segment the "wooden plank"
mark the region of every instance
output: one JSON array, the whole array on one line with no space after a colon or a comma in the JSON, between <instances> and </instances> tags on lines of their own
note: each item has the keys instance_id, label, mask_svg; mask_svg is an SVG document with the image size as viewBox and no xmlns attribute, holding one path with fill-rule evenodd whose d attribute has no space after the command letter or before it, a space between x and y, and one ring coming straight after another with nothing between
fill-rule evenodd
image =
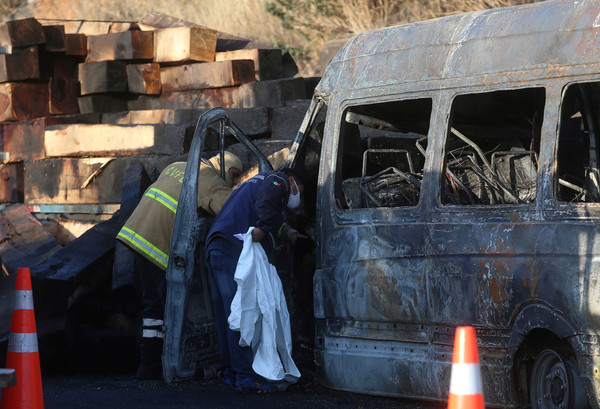
<instances>
[{"instance_id":1,"label":"wooden plank","mask_svg":"<svg viewBox=\"0 0 600 409\"><path fill-rule=\"evenodd\" d=\"M33 46L22 49L15 49L12 54L0 54L0 82L8 82L40 78L38 47L37 46Z\"/></svg>"},{"instance_id":2,"label":"wooden plank","mask_svg":"<svg viewBox=\"0 0 600 409\"><path fill-rule=\"evenodd\" d=\"M128 110L128 101L118 96L103 94L95 94L93 95L82 96L78 98L78 102L79 112L82 114L97 114L107 112L118 112Z\"/></svg>"},{"instance_id":3,"label":"wooden plank","mask_svg":"<svg viewBox=\"0 0 600 409\"><path fill-rule=\"evenodd\" d=\"M84 95L97 93L118 92L125 92L127 89L127 82L126 63L115 61L102 61L100 62L92 62L79 64L79 80L81 84L81 94Z\"/></svg>"},{"instance_id":4,"label":"wooden plank","mask_svg":"<svg viewBox=\"0 0 600 409\"><path fill-rule=\"evenodd\" d=\"M0 257L10 274L15 273L19 267L30 267L41 261L46 259L58 251L61 247L55 239L45 230L40 222L21 204L14 204L0 211L0 236L5 239L0 244Z\"/></svg>"},{"instance_id":5,"label":"wooden plank","mask_svg":"<svg viewBox=\"0 0 600 409\"><path fill-rule=\"evenodd\" d=\"M67 55L63 53L52 53L44 51L40 53L40 77L44 79L59 78L66 80L78 80L78 66L82 61L83 57Z\"/></svg>"},{"instance_id":6,"label":"wooden plank","mask_svg":"<svg viewBox=\"0 0 600 409\"><path fill-rule=\"evenodd\" d=\"M88 36L87 42L88 52L86 62L106 61L115 60L152 60L154 56L154 51L153 32L141 31L127 31L95 36Z\"/></svg>"},{"instance_id":7,"label":"wooden plank","mask_svg":"<svg viewBox=\"0 0 600 409\"><path fill-rule=\"evenodd\" d=\"M66 55L83 56L87 56L87 35L80 33L67 33L65 36L65 51Z\"/></svg>"},{"instance_id":8,"label":"wooden plank","mask_svg":"<svg viewBox=\"0 0 600 409\"><path fill-rule=\"evenodd\" d=\"M123 192L124 175L129 167L140 164L145 168L152 170L157 162L157 157L141 156L135 157L110 157L54 159L47 159L25 162L25 202L29 204L101 204L120 203Z\"/></svg>"},{"instance_id":9,"label":"wooden plank","mask_svg":"<svg viewBox=\"0 0 600 409\"><path fill-rule=\"evenodd\" d=\"M74 114L79 113L78 101L79 91L79 82L75 80L68 80L60 78L52 78L49 83L50 91L49 111L51 115Z\"/></svg>"},{"instance_id":10,"label":"wooden plank","mask_svg":"<svg viewBox=\"0 0 600 409\"><path fill-rule=\"evenodd\" d=\"M64 25L44 25L43 29L46 40L44 47L46 51L53 52L66 52L66 37L65 32Z\"/></svg>"},{"instance_id":11,"label":"wooden plank","mask_svg":"<svg viewBox=\"0 0 600 409\"><path fill-rule=\"evenodd\" d=\"M217 52L215 55L215 61L240 60L252 60L254 63L256 81L270 80L282 78L283 74L282 61L282 54L280 49L241 49L243 50L238 50L222 52Z\"/></svg>"},{"instance_id":12,"label":"wooden plank","mask_svg":"<svg viewBox=\"0 0 600 409\"><path fill-rule=\"evenodd\" d=\"M250 60L231 60L227 61L211 62L190 64L174 67L168 67L162 68L160 74L163 91L180 91L194 89L218 88L234 86L255 81L254 74L254 63Z\"/></svg>"},{"instance_id":13,"label":"wooden plank","mask_svg":"<svg viewBox=\"0 0 600 409\"><path fill-rule=\"evenodd\" d=\"M43 117L49 115L49 91L47 82L33 83L0 83L0 121L24 120Z\"/></svg>"},{"instance_id":14,"label":"wooden plank","mask_svg":"<svg viewBox=\"0 0 600 409\"><path fill-rule=\"evenodd\" d=\"M276 80L255 82L235 87L229 87L214 89L192 90L184 91L164 92L159 96L140 95L135 99L128 100L128 110L134 110L211 108L217 106L225 108L247 108L259 106L268 107L274 107L284 105L289 101L302 99L306 98L304 83L302 77Z\"/></svg>"},{"instance_id":15,"label":"wooden plank","mask_svg":"<svg viewBox=\"0 0 600 409\"><path fill-rule=\"evenodd\" d=\"M128 86L129 92L139 94L160 94L162 89L161 82L161 74L160 65L157 63L147 63L143 64L128 64L126 68Z\"/></svg>"},{"instance_id":16,"label":"wooden plank","mask_svg":"<svg viewBox=\"0 0 600 409\"><path fill-rule=\"evenodd\" d=\"M45 147L46 157L85 156L127 156L145 154L170 155L183 153L183 147L185 136L186 126L161 124L157 125L106 125L74 124L72 125L55 125L46 127L45 136Z\"/></svg>"},{"instance_id":17,"label":"wooden plank","mask_svg":"<svg viewBox=\"0 0 600 409\"><path fill-rule=\"evenodd\" d=\"M115 113L102 114L102 123L109 124L127 125L138 124L191 124L195 125L200 115L208 110L206 109L181 109L177 110L164 109L148 110L130 111ZM254 139L261 137L269 137L271 130L271 122L272 110L264 107L252 107L254 108L234 109L227 109L225 110L230 119L240 128L245 135Z\"/></svg>"},{"instance_id":18,"label":"wooden plank","mask_svg":"<svg viewBox=\"0 0 600 409\"><path fill-rule=\"evenodd\" d=\"M45 156L44 147L45 119L41 118L27 121L0 123L0 151L10 152L9 162L13 162L27 160L40 159Z\"/></svg>"},{"instance_id":19,"label":"wooden plank","mask_svg":"<svg viewBox=\"0 0 600 409\"><path fill-rule=\"evenodd\" d=\"M24 178L23 165L22 161L17 163L0 163L0 203L23 203L24 197Z\"/></svg>"},{"instance_id":20,"label":"wooden plank","mask_svg":"<svg viewBox=\"0 0 600 409\"><path fill-rule=\"evenodd\" d=\"M133 22L113 22L110 27L109 32L110 33L118 33L128 31L134 31L139 30L139 27L137 23Z\"/></svg>"},{"instance_id":21,"label":"wooden plank","mask_svg":"<svg viewBox=\"0 0 600 409\"><path fill-rule=\"evenodd\" d=\"M42 26L35 18L27 18L25 19L8 21L0 25L0 52L5 53L12 53L14 48L34 45L44 43L46 40Z\"/></svg>"},{"instance_id":22,"label":"wooden plank","mask_svg":"<svg viewBox=\"0 0 600 409\"><path fill-rule=\"evenodd\" d=\"M176 27L204 27L195 23L176 18L172 16L153 11L144 17L142 19L139 23L140 30L153 30ZM272 48L264 44L244 38L238 37L225 33L217 31L216 51L228 51L249 48Z\"/></svg>"},{"instance_id":23,"label":"wooden plank","mask_svg":"<svg viewBox=\"0 0 600 409\"><path fill-rule=\"evenodd\" d=\"M114 238L122 226L115 216L94 226L77 239L73 241L42 262L30 267L36 310L43 311L45 317L60 316L66 314L69 307L76 304L110 279L110 267L107 262L116 242Z\"/></svg>"},{"instance_id":24,"label":"wooden plank","mask_svg":"<svg viewBox=\"0 0 600 409\"><path fill-rule=\"evenodd\" d=\"M306 98L304 82L303 78L288 78L285 79L262 81L249 84L245 84L240 86L234 98L235 103L234 107L245 108L243 107L260 106L277 107L285 104L290 101Z\"/></svg>"},{"instance_id":25,"label":"wooden plank","mask_svg":"<svg viewBox=\"0 0 600 409\"><path fill-rule=\"evenodd\" d=\"M50 116L45 118L45 122L46 126L52 125L65 124L96 124L101 123L102 113L92 112L94 113L88 113L57 115ZM90 98L88 97L82 97L85 98Z\"/></svg>"},{"instance_id":26,"label":"wooden plank","mask_svg":"<svg viewBox=\"0 0 600 409\"><path fill-rule=\"evenodd\" d=\"M98 224L99 220L83 220L71 219L63 217L56 218L48 218L44 220L40 220L46 230L56 239L58 243L64 246L68 244L79 237L88 230Z\"/></svg>"},{"instance_id":27,"label":"wooden plank","mask_svg":"<svg viewBox=\"0 0 600 409\"><path fill-rule=\"evenodd\" d=\"M65 29L65 33L70 34L72 33L83 34L87 36L96 35L101 35L109 33L113 22L100 21L80 20L62 20L59 19L55 20L49 20L44 23L51 24L60 24L64 25Z\"/></svg>"},{"instance_id":28,"label":"wooden plank","mask_svg":"<svg viewBox=\"0 0 600 409\"><path fill-rule=\"evenodd\" d=\"M285 106L276 107L273 109L272 130L272 139L290 140L295 138L298 131L310 104L310 100L303 100L301 101L294 101L289 103Z\"/></svg>"},{"instance_id":29,"label":"wooden plank","mask_svg":"<svg viewBox=\"0 0 600 409\"><path fill-rule=\"evenodd\" d=\"M159 29L154 32L154 40L155 52L154 61L162 63L179 63L193 61L205 62L214 60L216 45L217 32L211 29L200 27L174 27L172 28Z\"/></svg>"}]
</instances>

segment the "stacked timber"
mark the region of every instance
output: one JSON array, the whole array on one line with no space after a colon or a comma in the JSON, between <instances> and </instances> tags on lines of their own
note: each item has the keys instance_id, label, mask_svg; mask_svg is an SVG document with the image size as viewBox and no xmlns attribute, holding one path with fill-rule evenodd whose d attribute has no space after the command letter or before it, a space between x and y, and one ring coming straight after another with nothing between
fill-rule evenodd
<instances>
[{"instance_id":1,"label":"stacked timber","mask_svg":"<svg viewBox=\"0 0 600 409\"><path fill-rule=\"evenodd\" d=\"M304 116L317 79L297 77L297 66L286 52L153 12L139 22L70 21L25 19L0 24L0 305L12 305L15 272L18 267L31 267L39 337L67 330L72 344L85 345L85 356L109 357L88 348L94 345L112 345L106 338L117 339L120 347L139 336L140 295L129 251L116 245L115 236L147 187L167 164L185 159L198 117L209 108L222 106L233 121L278 168L282 164ZM255 158L238 143L227 146L243 160L246 176L257 171ZM10 314L0 314L0 343L6 340L9 332ZM209 140L206 149L216 149L215 141Z\"/></svg>"},{"instance_id":2,"label":"stacked timber","mask_svg":"<svg viewBox=\"0 0 600 409\"><path fill-rule=\"evenodd\" d=\"M25 19L0 24L0 234L0 305L10 305L11 301L14 275L18 267L31 267L40 336L64 329L65 317L91 317L111 328L121 322L118 334L137 337L136 317L140 310L139 293L128 294L135 283L123 270L133 270L130 260L113 269L113 260L127 260L122 248L115 247L115 236L148 185L168 163L185 159L198 117L209 108L222 106L234 122L270 159L275 169L283 162L306 110L316 82L314 78L295 77L297 69L289 54L280 49L266 46L154 12L139 22L68 21ZM256 172L256 160L238 143L226 147L242 158L245 171ZM0 316L0 342L7 338L9 321L6 316ZM206 149L216 149L216 141L208 140Z\"/></svg>"},{"instance_id":3,"label":"stacked timber","mask_svg":"<svg viewBox=\"0 0 600 409\"><path fill-rule=\"evenodd\" d=\"M285 147L294 135L315 80L292 76L298 72L290 55L278 48L269 47L157 13L151 13L139 22L122 23L25 19L6 22L0 26L0 203L53 204L119 204L123 170L138 160L151 172L157 156L174 158L187 152L194 123L204 110L217 106L227 109L238 126L252 138L261 140L268 154ZM275 123L290 115L298 120L288 123L284 132L273 133Z\"/></svg>"}]
</instances>

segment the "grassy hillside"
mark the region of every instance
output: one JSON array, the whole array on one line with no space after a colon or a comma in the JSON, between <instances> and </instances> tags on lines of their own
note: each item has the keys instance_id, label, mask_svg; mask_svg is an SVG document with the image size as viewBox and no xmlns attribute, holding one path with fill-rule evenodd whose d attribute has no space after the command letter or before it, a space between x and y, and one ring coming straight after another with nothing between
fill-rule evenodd
<instances>
[{"instance_id":1,"label":"grassy hillside","mask_svg":"<svg viewBox=\"0 0 600 409\"><path fill-rule=\"evenodd\" d=\"M29 17L124 21L136 21L152 11L164 13L235 35L286 48L296 57L303 75L312 75L315 71L319 54L325 45L332 39L346 38L369 29L399 24L464 12L536 2L540 0L94 0L30 0L29 4L18 6L23 0L0 0L0 19Z\"/></svg>"}]
</instances>

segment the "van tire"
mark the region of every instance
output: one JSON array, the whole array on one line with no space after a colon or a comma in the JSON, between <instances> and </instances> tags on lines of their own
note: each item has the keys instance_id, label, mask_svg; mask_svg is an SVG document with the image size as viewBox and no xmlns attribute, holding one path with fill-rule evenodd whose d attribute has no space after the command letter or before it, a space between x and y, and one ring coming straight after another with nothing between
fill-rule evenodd
<instances>
[{"instance_id":1,"label":"van tire","mask_svg":"<svg viewBox=\"0 0 600 409\"><path fill-rule=\"evenodd\" d=\"M531 409L549 409L553 408L574 409L584 409L588 408L587 398L575 363L558 352L552 349L544 349L537 357L533 365L529 381L529 390Z\"/></svg>"}]
</instances>

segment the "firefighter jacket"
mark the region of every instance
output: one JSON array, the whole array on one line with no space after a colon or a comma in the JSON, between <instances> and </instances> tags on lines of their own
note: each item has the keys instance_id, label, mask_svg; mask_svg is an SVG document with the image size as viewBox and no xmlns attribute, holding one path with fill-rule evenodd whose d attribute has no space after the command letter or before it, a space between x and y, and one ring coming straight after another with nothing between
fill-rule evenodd
<instances>
[{"instance_id":1,"label":"firefighter jacket","mask_svg":"<svg viewBox=\"0 0 600 409\"><path fill-rule=\"evenodd\" d=\"M117 239L152 262L165 271L168 263L168 256L177 207L187 162L177 162L168 166L160 175L156 181L148 188L137 206L118 234ZM208 162L203 160L200 166L197 202L199 207L212 216L218 213L232 192L232 188L220 176L218 171Z\"/></svg>"}]
</instances>

